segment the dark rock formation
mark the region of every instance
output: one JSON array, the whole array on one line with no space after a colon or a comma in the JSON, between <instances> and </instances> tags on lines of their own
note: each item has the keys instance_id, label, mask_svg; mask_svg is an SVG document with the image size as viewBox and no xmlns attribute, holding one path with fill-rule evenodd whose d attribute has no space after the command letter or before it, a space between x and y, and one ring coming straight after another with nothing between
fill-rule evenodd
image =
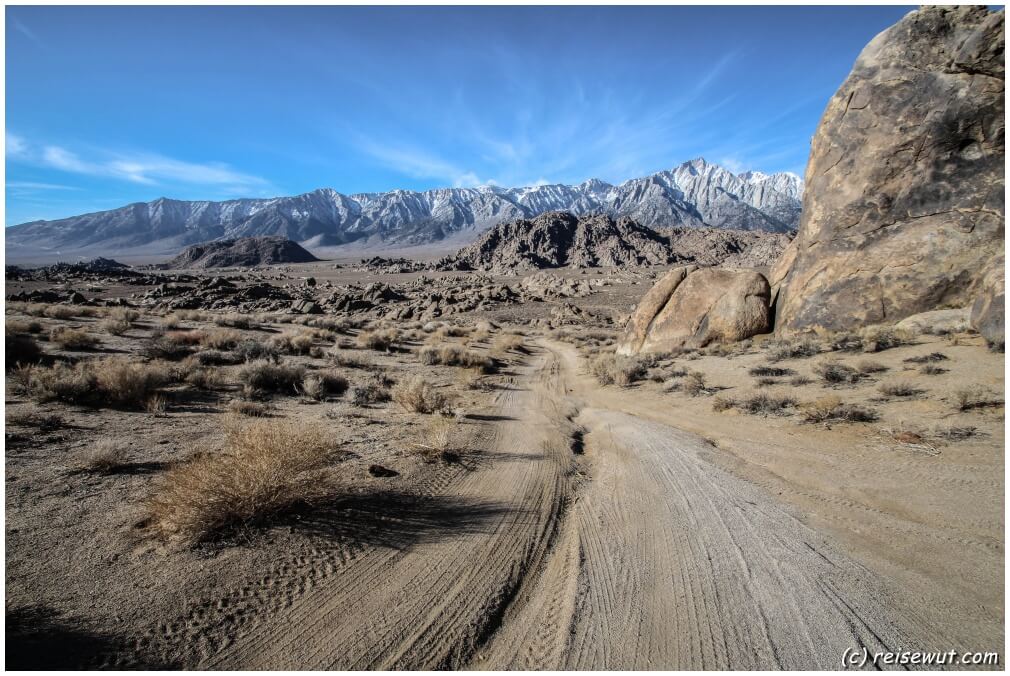
<instances>
[{"instance_id":1,"label":"dark rock formation","mask_svg":"<svg viewBox=\"0 0 1010 676\"><path fill-rule=\"evenodd\" d=\"M700 228L681 227L661 230L664 234L669 234L671 248L678 260L703 265L719 265L723 267L741 268L770 267L776 262L793 238L792 234L768 232L753 230L738 230L714 228Z\"/></svg>"},{"instance_id":2,"label":"dark rock formation","mask_svg":"<svg viewBox=\"0 0 1010 676\"><path fill-rule=\"evenodd\" d=\"M799 233L771 273L777 331L840 330L900 319L910 315L942 307L962 307L976 300L986 262L1004 249L1004 14L981 7L927 7L911 13L875 38L861 53L850 75L829 103L812 143Z\"/></svg>"},{"instance_id":3,"label":"dark rock formation","mask_svg":"<svg viewBox=\"0 0 1010 676\"><path fill-rule=\"evenodd\" d=\"M220 240L189 246L169 262L168 267L175 269L233 267L247 267L283 263L296 263L313 262L319 260L295 242L281 237L249 237L229 240Z\"/></svg>"},{"instance_id":4,"label":"dark rock formation","mask_svg":"<svg viewBox=\"0 0 1010 676\"><path fill-rule=\"evenodd\" d=\"M1005 258L1001 254L990 263L983 278L979 295L971 307L970 321L972 326L984 337L991 348L1003 352L1005 343Z\"/></svg>"}]
</instances>

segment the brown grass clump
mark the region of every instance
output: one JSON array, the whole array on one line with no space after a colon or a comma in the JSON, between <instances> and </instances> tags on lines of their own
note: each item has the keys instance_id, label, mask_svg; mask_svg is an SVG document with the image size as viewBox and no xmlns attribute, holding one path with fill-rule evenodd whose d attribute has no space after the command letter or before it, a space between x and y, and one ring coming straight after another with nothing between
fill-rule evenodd
<instances>
[{"instance_id":1,"label":"brown grass clump","mask_svg":"<svg viewBox=\"0 0 1010 676\"><path fill-rule=\"evenodd\" d=\"M959 390L954 394L955 401L959 410L964 411L981 408L1000 406L1005 403L997 394L987 387L977 385Z\"/></svg>"},{"instance_id":2,"label":"brown grass clump","mask_svg":"<svg viewBox=\"0 0 1010 676\"><path fill-rule=\"evenodd\" d=\"M857 364L856 368L860 374L867 375L885 372L889 369L879 362L868 360L863 360Z\"/></svg>"},{"instance_id":3,"label":"brown grass clump","mask_svg":"<svg viewBox=\"0 0 1010 676\"><path fill-rule=\"evenodd\" d=\"M170 330L176 329L181 325L182 319L181 315L178 312L163 316L160 320L160 325L163 329Z\"/></svg>"},{"instance_id":4,"label":"brown grass clump","mask_svg":"<svg viewBox=\"0 0 1010 676\"><path fill-rule=\"evenodd\" d=\"M64 418L57 414L46 413L34 407L30 409L15 413L8 413L6 417L6 421L8 425L28 427L32 427L37 429L41 432L48 432L63 428L67 424Z\"/></svg>"},{"instance_id":5,"label":"brown grass clump","mask_svg":"<svg viewBox=\"0 0 1010 676\"><path fill-rule=\"evenodd\" d=\"M423 427L421 441L413 443L417 453L425 462L431 463L441 460L449 462L458 459L458 455L453 452L453 440L458 424L458 418L442 415L436 415L430 417Z\"/></svg>"},{"instance_id":6,"label":"brown grass clump","mask_svg":"<svg viewBox=\"0 0 1010 676\"><path fill-rule=\"evenodd\" d=\"M717 396L712 401L712 411L721 412L735 408L738 404L738 401L730 397Z\"/></svg>"},{"instance_id":7,"label":"brown grass clump","mask_svg":"<svg viewBox=\"0 0 1010 676\"><path fill-rule=\"evenodd\" d=\"M74 306L62 305L52 305L48 306L44 306L41 311L41 315L52 319L67 320L81 315L80 308Z\"/></svg>"},{"instance_id":8,"label":"brown grass clump","mask_svg":"<svg viewBox=\"0 0 1010 676\"><path fill-rule=\"evenodd\" d=\"M238 375L239 381L245 385L249 393L253 395L264 393L278 393L297 394L298 389L305 377L305 368L297 365L276 364L269 361L256 361L244 365L239 371Z\"/></svg>"},{"instance_id":9,"label":"brown grass clump","mask_svg":"<svg viewBox=\"0 0 1010 676\"><path fill-rule=\"evenodd\" d=\"M928 354L904 359L903 362L907 363L920 364L933 363L948 360L948 357L944 354L940 352L933 352Z\"/></svg>"},{"instance_id":10,"label":"brown grass clump","mask_svg":"<svg viewBox=\"0 0 1010 676\"><path fill-rule=\"evenodd\" d=\"M444 409L447 403L446 397L433 386L422 376L416 376L410 380L400 383L393 388L391 393L392 399L406 410L412 412L427 414L435 413Z\"/></svg>"},{"instance_id":11,"label":"brown grass clump","mask_svg":"<svg viewBox=\"0 0 1010 676\"><path fill-rule=\"evenodd\" d=\"M228 407L229 411L236 414L251 417L266 417L269 412L268 407L260 403L241 400L232 400Z\"/></svg>"},{"instance_id":12,"label":"brown grass clump","mask_svg":"<svg viewBox=\"0 0 1010 676\"><path fill-rule=\"evenodd\" d=\"M818 354L821 350L820 344L812 338L805 338L797 340L783 340L772 345L769 351L768 356L769 361L776 362L788 359L793 359L809 357Z\"/></svg>"},{"instance_id":13,"label":"brown grass clump","mask_svg":"<svg viewBox=\"0 0 1010 676\"><path fill-rule=\"evenodd\" d=\"M275 350L287 354L297 354L301 355L308 354L314 344L314 335L310 332L301 332L287 331L270 339L270 346Z\"/></svg>"},{"instance_id":14,"label":"brown grass clump","mask_svg":"<svg viewBox=\"0 0 1010 676\"><path fill-rule=\"evenodd\" d=\"M50 333L49 340L63 349L74 350L82 350L92 348L99 343L98 339L82 329L77 329L61 326L53 329Z\"/></svg>"},{"instance_id":15,"label":"brown grass clump","mask_svg":"<svg viewBox=\"0 0 1010 676\"><path fill-rule=\"evenodd\" d=\"M861 345L863 352L878 352L905 345L913 344L915 336L914 332L902 328L874 326L865 328L860 334Z\"/></svg>"},{"instance_id":16,"label":"brown grass clump","mask_svg":"<svg viewBox=\"0 0 1010 676\"><path fill-rule=\"evenodd\" d=\"M824 361L814 367L814 372L821 377L826 385L833 385L858 382L864 375L853 368L836 361Z\"/></svg>"},{"instance_id":17,"label":"brown grass clump","mask_svg":"<svg viewBox=\"0 0 1010 676\"><path fill-rule=\"evenodd\" d=\"M380 351L388 351L392 348L399 338L399 332L394 328L389 328L385 329L376 329L363 331L358 334L356 341L359 347Z\"/></svg>"},{"instance_id":18,"label":"brown grass clump","mask_svg":"<svg viewBox=\"0 0 1010 676\"><path fill-rule=\"evenodd\" d=\"M590 371L602 385L614 384L622 387L626 387L644 378L648 370L647 366L635 357L621 356L611 353L607 353L599 356L589 363Z\"/></svg>"},{"instance_id":19,"label":"brown grass clump","mask_svg":"<svg viewBox=\"0 0 1010 676\"><path fill-rule=\"evenodd\" d=\"M95 374L81 365L72 366L59 362L50 367L36 366L23 366L14 370L12 377L20 389L37 402L59 401L71 404L85 404L91 401L95 393Z\"/></svg>"},{"instance_id":20,"label":"brown grass clump","mask_svg":"<svg viewBox=\"0 0 1010 676\"><path fill-rule=\"evenodd\" d=\"M192 354L192 349L184 345L179 344L166 335L152 337L143 344L140 350L140 354L151 359L156 360L177 361L187 357Z\"/></svg>"},{"instance_id":21,"label":"brown grass clump","mask_svg":"<svg viewBox=\"0 0 1010 676\"><path fill-rule=\"evenodd\" d=\"M157 389L172 381L171 371L163 365L155 363L147 364L133 361L125 357L113 357L89 363L86 367L94 373L96 386L100 394L102 404L132 408L149 408L151 399L157 394Z\"/></svg>"},{"instance_id":22,"label":"brown grass clump","mask_svg":"<svg viewBox=\"0 0 1010 676\"><path fill-rule=\"evenodd\" d=\"M796 400L788 396L779 396L761 393L739 402L738 407L750 414L761 415L767 415L771 414L780 415L788 414L788 410L796 405Z\"/></svg>"},{"instance_id":23,"label":"brown grass clump","mask_svg":"<svg viewBox=\"0 0 1010 676\"><path fill-rule=\"evenodd\" d=\"M938 375L949 372L947 371L949 370L932 364L927 364L920 369L920 373L927 375Z\"/></svg>"},{"instance_id":24,"label":"brown grass clump","mask_svg":"<svg viewBox=\"0 0 1010 676\"><path fill-rule=\"evenodd\" d=\"M81 471L102 474L112 474L123 468L127 463L129 455L125 447L109 439L102 439L90 446L88 451L81 457L79 467Z\"/></svg>"},{"instance_id":25,"label":"brown grass clump","mask_svg":"<svg viewBox=\"0 0 1010 676\"><path fill-rule=\"evenodd\" d=\"M419 358L422 363L428 365L436 365L457 366L470 369L478 369L484 373L492 373L495 369L495 364L493 359L468 350L458 344L429 345L422 348L419 352Z\"/></svg>"},{"instance_id":26,"label":"brown grass clump","mask_svg":"<svg viewBox=\"0 0 1010 676\"><path fill-rule=\"evenodd\" d=\"M347 391L349 384L346 378L339 374L331 372L310 373L304 377L301 387L302 391L307 397L320 401L333 396L339 396Z\"/></svg>"},{"instance_id":27,"label":"brown grass clump","mask_svg":"<svg viewBox=\"0 0 1010 676\"><path fill-rule=\"evenodd\" d=\"M789 380L789 384L794 387L798 387L807 385L813 382L812 379L804 375L798 375L793 377Z\"/></svg>"},{"instance_id":28,"label":"brown grass clump","mask_svg":"<svg viewBox=\"0 0 1010 676\"><path fill-rule=\"evenodd\" d=\"M325 471L335 448L323 426L280 420L263 420L240 423L233 421L226 425L224 445L219 451L201 453L167 471L148 502L150 532L164 539L179 539L189 542L207 540L240 528L260 523L299 506L311 506L334 495L337 489L334 481Z\"/></svg>"},{"instance_id":29,"label":"brown grass clump","mask_svg":"<svg viewBox=\"0 0 1010 676\"><path fill-rule=\"evenodd\" d=\"M924 391L907 382L898 381L881 384L878 389L884 396L893 397L908 397L918 395Z\"/></svg>"},{"instance_id":30,"label":"brown grass clump","mask_svg":"<svg viewBox=\"0 0 1010 676\"><path fill-rule=\"evenodd\" d=\"M7 370L13 369L20 365L32 364L40 361L45 353L33 337L29 335L15 334L8 332L5 336L5 361Z\"/></svg>"},{"instance_id":31,"label":"brown grass clump","mask_svg":"<svg viewBox=\"0 0 1010 676\"><path fill-rule=\"evenodd\" d=\"M6 333L10 335L15 334L38 334L43 332L43 326L38 320L27 320L11 319L7 318L5 324Z\"/></svg>"},{"instance_id":32,"label":"brown grass clump","mask_svg":"<svg viewBox=\"0 0 1010 676\"><path fill-rule=\"evenodd\" d=\"M505 333L497 336L493 342L492 351L498 354L506 354L510 352L516 352L525 354L527 351L525 347L523 336L511 333Z\"/></svg>"},{"instance_id":33,"label":"brown grass clump","mask_svg":"<svg viewBox=\"0 0 1010 676\"><path fill-rule=\"evenodd\" d=\"M99 327L107 333L114 336L120 336L124 334L132 328L132 323L122 319L117 319L112 317L108 317L100 322Z\"/></svg>"},{"instance_id":34,"label":"brown grass clump","mask_svg":"<svg viewBox=\"0 0 1010 676\"><path fill-rule=\"evenodd\" d=\"M232 329L217 329L205 332L199 332L199 343L205 347L212 349L223 350L229 350L234 348L243 340L243 336L239 331Z\"/></svg>"},{"instance_id":35,"label":"brown grass clump","mask_svg":"<svg viewBox=\"0 0 1010 676\"><path fill-rule=\"evenodd\" d=\"M878 419L877 413L871 409L843 403L838 396L828 396L816 400L801 407L806 421L815 423L836 421L841 422L871 422Z\"/></svg>"},{"instance_id":36,"label":"brown grass clump","mask_svg":"<svg viewBox=\"0 0 1010 676\"><path fill-rule=\"evenodd\" d=\"M212 390L219 389L225 382L220 370L213 368L203 368L190 366L186 372L183 380L189 385L195 388L203 390Z\"/></svg>"},{"instance_id":37,"label":"brown grass clump","mask_svg":"<svg viewBox=\"0 0 1010 676\"><path fill-rule=\"evenodd\" d=\"M135 323L140 317L140 313L136 310L125 307L115 307L107 309L104 313L104 317L131 323Z\"/></svg>"},{"instance_id":38,"label":"brown grass clump","mask_svg":"<svg viewBox=\"0 0 1010 676\"><path fill-rule=\"evenodd\" d=\"M251 327L252 321L249 316L240 314L233 313L225 315L218 315L214 317L213 322L219 326L236 328L241 329L247 329Z\"/></svg>"}]
</instances>

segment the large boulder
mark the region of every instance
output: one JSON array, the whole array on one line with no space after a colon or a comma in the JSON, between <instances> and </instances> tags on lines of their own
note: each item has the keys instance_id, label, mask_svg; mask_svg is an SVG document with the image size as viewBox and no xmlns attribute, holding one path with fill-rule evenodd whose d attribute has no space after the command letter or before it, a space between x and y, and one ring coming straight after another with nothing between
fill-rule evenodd
<instances>
[{"instance_id":1,"label":"large boulder","mask_svg":"<svg viewBox=\"0 0 1010 676\"><path fill-rule=\"evenodd\" d=\"M931 309L968 306L977 295L985 262L1004 247L1004 14L981 7L927 7L910 13L864 48L851 73L826 108L811 146L799 233L772 270L776 331L842 330L897 320Z\"/></svg>"},{"instance_id":2,"label":"large boulder","mask_svg":"<svg viewBox=\"0 0 1010 676\"><path fill-rule=\"evenodd\" d=\"M1004 258L1001 254L990 263L983 278L979 295L972 306L970 318L971 325L983 336L991 347L1000 351L1004 351L1005 313L1005 263Z\"/></svg>"},{"instance_id":3,"label":"large boulder","mask_svg":"<svg viewBox=\"0 0 1010 676\"><path fill-rule=\"evenodd\" d=\"M624 355L664 352L684 347L702 347L710 343L738 341L770 330L769 311L770 287L765 277L757 272L688 266L675 268L658 281L645 295L630 318L616 352Z\"/></svg>"}]
</instances>

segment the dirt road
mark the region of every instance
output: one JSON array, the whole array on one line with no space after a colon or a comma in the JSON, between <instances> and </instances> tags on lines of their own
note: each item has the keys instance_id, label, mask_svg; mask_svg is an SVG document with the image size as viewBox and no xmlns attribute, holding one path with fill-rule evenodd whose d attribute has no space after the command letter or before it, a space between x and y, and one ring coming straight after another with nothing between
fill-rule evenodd
<instances>
[{"instance_id":1,"label":"dirt road","mask_svg":"<svg viewBox=\"0 0 1010 676\"><path fill-rule=\"evenodd\" d=\"M709 457L715 449L705 439L632 413L627 391L599 388L583 374L572 348L542 343L501 389L495 410L479 417L466 444L477 450L469 470L448 471L418 498L386 499L387 517L374 520L374 538L347 542L335 536L333 547L300 553L288 563L195 608L176 624L157 628L137 646L167 663L196 668L285 669L433 668L530 669L840 668L844 649L948 648L934 623L895 599L892 584L846 555L825 536L807 526L771 493L720 468Z\"/></svg>"}]
</instances>

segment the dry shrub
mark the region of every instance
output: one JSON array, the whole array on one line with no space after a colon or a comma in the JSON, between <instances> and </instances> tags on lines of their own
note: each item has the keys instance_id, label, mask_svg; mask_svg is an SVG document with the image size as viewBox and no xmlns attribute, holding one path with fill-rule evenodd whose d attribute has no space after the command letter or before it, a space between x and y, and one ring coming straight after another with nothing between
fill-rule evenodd
<instances>
[{"instance_id":1,"label":"dry shrub","mask_svg":"<svg viewBox=\"0 0 1010 676\"><path fill-rule=\"evenodd\" d=\"M412 412L430 414L443 410L447 403L446 397L422 376L417 375L410 380L396 385L391 392L392 399L406 410Z\"/></svg>"},{"instance_id":2,"label":"dry shrub","mask_svg":"<svg viewBox=\"0 0 1010 676\"><path fill-rule=\"evenodd\" d=\"M103 439L93 443L80 459L79 468L82 471L101 474L112 474L123 468L128 462L129 454L124 446L110 439Z\"/></svg>"},{"instance_id":3,"label":"dry shrub","mask_svg":"<svg viewBox=\"0 0 1010 676\"><path fill-rule=\"evenodd\" d=\"M131 324L139 319L140 313L136 310L125 307L113 307L105 311L105 317L121 321L127 322Z\"/></svg>"},{"instance_id":4,"label":"dry shrub","mask_svg":"<svg viewBox=\"0 0 1010 676\"><path fill-rule=\"evenodd\" d=\"M98 339L82 329L78 329L60 326L55 328L50 332L49 340L63 349L76 350L90 349L99 343Z\"/></svg>"},{"instance_id":5,"label":"dry shrub","mask_svg":"<svg viewBox=\"0 0 1010 676\"><path fill-rule=\"evenodd\" d=\"M814 367L814 372L821 377L825 384L830 385L849 383L857 383L864 375L853 368L836 361L824 361Z\"/></svg>"},{"instance_id":6,"label":"dry shrub","mask_svg":"<svg viewBox=\"0 0 1010 676\"><path fill-rule=\"evenodd\" d=\"M871 422L878 419L877 413L871 409L849 404L844 404L838 396L828 396L816 400L801 407L806 421L815 423L836 421L841 422Z\"/></svg>"},{"instance_id":7,"label":"dry shrub","mask_svg":"<svg viewBox=\"0 0 1010 676\"><path fill-rule=\"evenodd\" d=\"M25 366L17 368L12 375L19 388L37 402L59 401L71 404L83 404L92 402L95 392L95 374L81 365L71 366L61 362L50 367L36 366Z\"/></svg>"},{"instance_id":8,"label":"dry shrub","mask_svg":"<svg viewBox=\"0 0 1010 676\"><path fill-rule=\"evenodd\" d=\"M730 397L717 396L712 401L712 407L713 411L720 412L733 409L738 405L738 401Z\"/></svg>"},{"instance_id":9,"label":"dry shrub","mask_svg":"<svg viewBox=\"0 0 1010 676\"><path fill-rule=\"evenodd\" d=\"M337 491L334 480L324 471L331 459L334 446L323 426L282 420L260 420L240 423L236 420L226 424L224 445L219 451L200 453L168 470L148 501L151 532L162 538L197 542L268 520L296 507L313 505L334 495Z\"/></svg>"},{"instance_id":10,"label":"dry shrub","mask_svg":"<svg viewBox=\"0 0 1010 676\"><path fill-rule=\"evenodd\" d=\"M168 406L168 401L165 396L158 394L154 394L147 399L145 403L145 409L147 412L157 416L164 414Z\"/></svg>"},{"instance_id":11,"label":"dry shrub","mask_svg":"<svg viewBox=\"0 0 1010 676\"><path fill-rule=\"evenodd\" d=\"M955 401L959 410L964 411L981 408L999 406L1004 404L1003 399L989 388L977 385L959 390L954 394Z\"/></svg>"},{"instance_id":12,"label":"dry shrub","mask_svg":"<svg viewBox=\"0 0 1010 676\"><path fill-rule=\"evenodd\" d=\"M239 361L251 361L263 359L274 361L279 361L280 355L274 345L252 339L245 339L237 344L233 351Z\"/></svg>"},{"instance_id":13,"label":"dry shrub","mask_svg":"<svg viewBox=\"0 0 1010 676\"><path fill-rule=\"evenodd\" d=\"M779 379L771 377L764 377L756 379L756 386L761 387L765 387L775 385L781 382Z\"/></svg>"},{"instance_id":14,"label":"dry shrub","mask_svg":"<svg viewBox=\"0 0 1010 676\"><path fill-rule=\"evenodd\" d=\"M642 379L646 376L648 368L639 358L627 356L620 356L612 353L608 353L599 356L590 362L589 367L590 371L602 385L615 384L622 387L626 387Z\"/></svg>"},{"instance_id":15,"label":"dry shrub","mask_svg":"<svg viewBox=\"0 0 1010 676\"><path fill-rule=\"evenodd\" d=\"M707 393L706 380L704 374L697 371L692 371L679 383L679 390L688 395L694 397Z\"/></svg>"},{"instance_id":16,"label":"dry shrub","mask_svg":"<svg viewBox=\"0 0 1010 676\"><path fill-rule=\"evenodd\" d=\"M949 360L945 354L938 352L933 352L928 354L904 359L903 362L908 363L919 364L932 363Z\"/></svg>"},{"instance_id":17,"label":"dry shrub","mask_svg":"<svg viewBox=\"0 0 1010 676\"><path fill-rule=\"evenodd\" d=\"M889 369L886 366L878 362L869 360L863 360L857 364L856 368L860 374L866 375L885 372Z\"/></svg>"},{"instance_id":18,"label":"dry shrub","mask_svg":"<svg viewBox=\"0 0 1010 676\"><path fill-rule=\"evenodd\" d=\"M793 359L810 357L820 353L821 347L819 343L811 338L804 338L796 340L784 340L773 343L768 353L768 357L769 361L776 362L788 359Z\"/></svg>"},{"instance_id":19,"label":"dry shrub","mask_svg":"<svg viewBox=\"0 0 1010 676\"><path fill-rule=\"evenodd\" d=\"M163 329L171 330L176 329L180 326L182 319L179 313L173 313L160 318L160 324Z\"/></svg>"},{"instance_id":20,"label":"dry shrub","mask_svg":"<svg viewBox=\"0 0 1010 676\"><path fill-rule=\"evenodd\" d=\"M365 330L358 334L356 340L359 347L380 351L389 351L397 341L399 337L399 332L394 328Z\"/></svg>"},{"instance_id":21,"label":"dry shrub","mask_svg":"<svg viewBox=\"0 0 1010 676\"><path fill-rule=\"evenodd\" d=\"M391 392L378 381L375 381L356 386L352 390L351 397L352 403L356 406L363 406L387 402L392 398Z\"/></svg>"},{"instance_id":22,"label":"dry shrub","mask_svg":"<svg viewBox=\"0 0 1010 676\"><path fill-rule=\"evenodd\" d=\"M6 334L37 334L43 332L43 327L41 323L36 320L7 319L5 324Z\"/></svg>"},{"instance_id":23,"label":"dry shrub","mask_svg":"<svg viewBox=\"0 0 1010 676\"><path fill-rule=\"evenodd\" d=\"M228 352L216 350L203 350L191 356L196 363L202 366L224 366L237 364L244 361L241 355L234 352Z\"/></svg>"},{"instance_id":24,"label":"dry shrub","mask_svg":"<svg viewBox=\"0 0 1010 676\"><path fill-rule=\"evenodd\" d=\"M428 365L436 365L457 366L470 369L478 369L484 373L492 373L495 369L495 364L493 359L468 350L457 344L444 344L442 345L429 345L422 348L419 352L419 358L422 363Z\"/></svg>"},{"instance_id":25,"label":"dry shrub","mask_svg":"<svg viewBox=\"0 0 1010 676\"><path fill-rule=\"evenodd\" d=\"M206 333L202 331L190 330L173 330L165 333L161 338L165 342L175 345L184 346L194 346L202 344L205 338Z\"/></svg>"},{"instance_id":26,"label":"dry shrub","mask_svg":"<svg viewBox=\"0 0 1010 676\"><path fill-rule=\"evenodd\" d=\"M320 401L329 397L342 395L348 388L349 384L346 378L339 374L332 372L318 372L308 374L303 378L301 390L308 397Z\"/></svg>"},{"instance_id":27,"label":"dry shrub","mask_svg":"<svg viewBox=\"0 0 1010 676\"><path fill-rule=\"evenodd\" d=\"M74 318L81 315L80 308L72 306L60 305L51 305L49 306L44 306L41 311L41 315L52 319L65 320Z\"/></svg>"},{"instance_id":28,"label":"dry shrub","mask_svg":"<svg viewBox=\"0 0 1010 676\"><path fill-rule=\"evenodd\" d=\"M873 326L867 327L860 332L861 347L864 352L878 352L905 345L914 344L915 333L907 329L892 327Z\"/></svg>"},{"instance_id":29,"label":"dry shrub","mask_svg":"<svg viewBox=\"0 0 1010 676\"><path fill-rule=\"evenodd\" d=\"M99 327L107 333L114 336L120 336L124 334L132 328L132 323L126 320L109 317L100 322Z\"/></svg>"},{"instance_id":30,"label":"dry shrub","mask_svg":"<svg viewBox=\"0 0 1010 676\"><path fill-rule=\"evenodd\" d=\"M217 329L205 332L200 332L200 344L210 349L227 350L233 349L243 340L243 336L239 331L232 329Z\"/></svg>"},{"instance_id":31,"label":"dry shrub","mask_svg":"<svg viewBox=\"0 0 1010 676\"><path fill-rule=\"evenodd\" d=\"M314 335L310 332L302 332L288 331L270 338L270 346L276 351L287 354L297 354L301 355L308 354L314 343Z\"/></svg>"},{"instance_id":32,"label":"dry shrub","mask_svg":"<svg viewBox=\"0 0 1010 676\"><path fill-rule=\"evenodd\" d=\"M236 414L251 417L266 417L269 412L269 408L261 403L241 400L232 400L228 407L229 411Z\"/></svg>"},{"instance_id":33,"label":"dry shrub","mask_svg":"<svg viewBox=\"0 0 1010 676\"><path fill-rule=\"evenodd\" d=\"M278 393L297 394L298 389L305 376L305 368L298 365L275 364L269 361L257 361L246 364L239 370L238 378L252 394L265 393Z\"/></svg>"},{"instance_id":34,"label":"dry shrub","mask_svg":"<svg viewBox=\"0 0 1010 676\"><path fill-rule=\"evenodd\" d=\"M796 374L792 369L766 366L758 366L750 369L748 374L758 377L779 377Z\"/></svg>"},{"instance_id":35,"label":"dry shrub","mask_svg":"<svg viewBox=\"0 0 1010 676\"><path fill-rule=\"evenodd\" d=\"M36 363L40 361L44 354L42 349L32 336L8 333L5 336L5 357L7 369L12 369L20 365Z\"/></svg>"},{"instance_id":36,"label":"dry shrub","mask_svg":"<svg viewBox=\"0 0 1010 676\"><path fill-rule=\"evenodd\" d=\"M796 400L788 396L779 396L761 393L739 402L738 407L751 414L760 415L767 415L771 414L780 415L788 414L788 410L796 405Z\"/></svg>"},{"instance_id":37,"label":"dry shrub","mask_svg":"<svg viewBox=\"0 0 1010 676\"><path fill-rule=\"evenodd\" d=\"M794 387L798 387L802 386L807 385L813 382L812 379L804 375L797 375L789 380L789 384Z\"/></svg>"},{"instance_id":38,"label":"dry shrub","mask_svg":"<svg viewBox=\"0 0 1010 676\"><path fill-rule=\"evenodd\" d=\"M920 373L927 375L938 375L949 372L944 368L931 364L927 364L920 369Z\"/></svg>"},{"instance_id":39,"label":"dry shrub","mask_svg":"<svg viewBox=\"0 0 1010 676\"><path fill-rule=\"evenodd\" d=\"M507 333L498 335L493 342L492 351L499 354L506 354L510 352L517 352L525 354L527 351L524 344L523 336L511 333Z\"/></svg>"},{"instance_id":40,"label":"dry shrub","mask_svg":"<svg viewBox=\"0 0 1010 676\"><path fill-rule=\"evenodd\" d=\"M192 349L173 340L166 335L153 337L144 343L140 350L140 354L151 359L158 360L177 361L186 357L192 354Z\"/></svg>"},{"instance_id":41,"label":"dry shrub","mask_svg":"<svg viewBox=\"0 0 1010 676\"><path fill-rule=\"evenodd\" d=\"M976 427L970 426L948 426L946 427L938 427L934 428L933 435L939 438L951 441L960 441L977 435L978 431Z\"/></svg>"},{"instance_id":42,"label":"dry shrub","mask_svg":"<svg viewBox=\"0 0 1010 676\"><path fill-rule=\"evenodd\" d=\"M6 417L6 421L8 425L31 427L38 429L41 432L48 432L60 429L66 426L66 422L64 418L57 414L46 413L34 407L23 411L14 413L8 413Z\"/></svg>"},{"instance_id":43,"label":"dry shrub","mask_svg":"<svg viewBox=\"0 0 1010 676\"><path fill-rule=\"evenodd\" d=\"M453 441L459 420L456 416L436 415L430 417L424 425L421 432L422 436L420 442L415 442L414 447L425 462L431 463L439 460L452 461L458 458L457 454L453 452Z\"/></svg>"},{"instance_id":44,"label":"dry shrub","mask_svg":"<svg viewBox=\"0 0 1010 676\"><path fill-rule=\"evenodd\" d=\"M101 402L106 405L134 408L148 407L157 390L172 380L171 372L165 365L156 363L147 364L133 361L125 357L114 357L88 363L95 376L95 382L101 397Z\"/></svg>"},{"instance_id":45,"label":"dry shrub","mask_svg":"<svg viewBox=\"0 0 1010 676\"><path fill-rule=\"evenodd\" d=\"M224 382L223 376L219 370L211 368L192 368L185 375L184 380L187 384L193 387L204 390L214 390L220 388Z\"/></svg>"},{"instance_id":46,"label":"dry shrub","mask_svg":"<svg viewBox=\"0 0 1010 676\"><path fill-rule=\"evenodd\" d=\"M922 393L922 390L907 382L898 381L881 384L878 389L884 396L893 397L905 397L914 396Z\"/></svg>"},{"instance_id":47,"label":"dry shrub","mask_svg":"<svg viewBox=\"0 0 1010 676\"><path fill-rule=\"evenodd\" d=\"M244 329L249 329L252 323L250 316L234 313L215 316L213 321L216 325L220 326Z\"/></svg>"}]
</instances>

